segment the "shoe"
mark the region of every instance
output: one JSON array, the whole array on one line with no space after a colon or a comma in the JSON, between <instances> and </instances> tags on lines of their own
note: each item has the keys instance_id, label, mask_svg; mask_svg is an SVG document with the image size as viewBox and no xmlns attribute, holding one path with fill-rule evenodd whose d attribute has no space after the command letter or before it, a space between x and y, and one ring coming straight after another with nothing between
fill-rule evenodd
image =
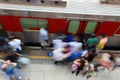
<instances>
[{"instance_id":1,"label":"shoe","mask_svg":"<svg viewBox=\"0 0 120 80\"><path fill-rule=\"evenodd\" d=\"M90 75L89 76L88 74L86 78L88 79L93 76Z\"/></svg>"},{"instance_id":2,"label":"shoe","mask_svg":"<svg viewBox=\"0 0 120 80\"><path fill-rule=\"evenodd\" d=\"M72 74L76 72L74 71L72 71Z\"/></svg>"},{"instance_id":3,"label":"shoe","mask_svg":"<svg viewBox=\"0 0 120 80\"><path fill-rule=\"evenodd\" d=\"M57 64L58 62L59 61L55 61L54 64Z\"/></svg>"}]
</instances>

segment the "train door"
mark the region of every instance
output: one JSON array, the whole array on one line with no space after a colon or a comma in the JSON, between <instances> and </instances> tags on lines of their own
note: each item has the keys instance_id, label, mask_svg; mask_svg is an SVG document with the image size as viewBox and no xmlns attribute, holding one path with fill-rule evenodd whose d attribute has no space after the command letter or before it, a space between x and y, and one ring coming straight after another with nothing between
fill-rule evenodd
<instances>
[{"instance_id":1,"label":"train door","mask_svg":"<svg viewBox=\"0 0 120 80\"><path fill-rule=\"evenodd\" d=\"M27 18L21 18L21 25L23 29L24 35L26 39L26 42L29 43L38 43L39 41L39 32L40 28L42 28L47 27L48 21L45 19L41 19Z\"/></svg>"},{"instance_id":2,"label":"train door","mask_svg":"<svg viewBox=\"0 0 120 80\"><path fill-rule=\"evenodd\" d=\"M100 22L90 21L89 22L87 21L72 20L70 21L69 22L69 23L67 31L69 33L75 33L79 34L81 32L88 33L86 34L93 33L97 33L97 29L98 31L99 27L101 24Z\"/></svg>"}]
</instances>

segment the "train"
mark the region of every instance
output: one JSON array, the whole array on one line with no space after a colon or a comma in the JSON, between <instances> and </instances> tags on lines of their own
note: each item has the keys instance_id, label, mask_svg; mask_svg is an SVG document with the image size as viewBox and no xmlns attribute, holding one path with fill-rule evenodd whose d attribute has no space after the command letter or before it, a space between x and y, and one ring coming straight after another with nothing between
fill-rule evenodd
<instances>
[{"instance_id":1,"label":"train","mask_svg":"<svg viewBox=\"0 0 120 80\"><path fill-rule=\"evenodd\" d=\"M65 13L61 13L43 12L26 11L14 10L7 10L1 9L0 12L1 12L0 17L0 36L6 36L14 34L15 35L23 36L25 39L25 43L39 43L39 32L40 28L43 28L48 27L49 37L50 41L52 41L54 35L60 30L62 31L62 34L71 33L75 33L80 34L78 33L83 32L87 34L94 33L97 35L98 39L100 38L101 34L101 33L105 33L108 36L109 40L106 46L107 47L114 47L119 49L120 47L120 23L119 16L114 16L108 15L110 16L104 15L95 15L81 14Z\"/></svg>"}]
</instances>

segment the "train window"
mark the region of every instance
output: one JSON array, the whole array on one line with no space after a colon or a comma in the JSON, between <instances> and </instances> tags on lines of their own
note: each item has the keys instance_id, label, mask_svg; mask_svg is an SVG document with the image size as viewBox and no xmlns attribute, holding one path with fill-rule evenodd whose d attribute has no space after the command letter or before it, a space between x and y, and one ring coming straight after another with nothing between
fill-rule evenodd
<instances>
[{"instance_id":1,"label":"train window","mask_svg":"<svg viewBox=\"0 0 120 80\"><path fill-rule=\"evenodd\" d=\"M44 28L47 27L48 22L46 21L48 20L38 20L38 25L40 28Z\"/></svg>"},{"instance_id":2,"label":"train window","mask_svg":"<svg viewBox=\"0 0 120 80\"><path fill-rule=\"evenodd\" d=\"M21 21L22 26L24 30L39 30L41 28L47 27L47 22L48 24L47 20L42 20L34 19L22 18Z\"/></svg>"},{"instance_id":3,"label":"train window","mask_svg":"<svg viewBox=\"0 0 120 80\"><path fill-rule=\"evenodd\" d=\"M37 27L37 20L33 19L29 19L23 18L21 20L22 26L24 30L30 30L32 28Z\"/></svg>"},{"instance_id":4,"label":"train window","mask_svg":"<svg viewBox=\"0 0 120 80\"><path fill-rule=\"evenodd\" d=\"M86 25L85 33L90 33L94 32L97 22L88 22L87 27Z\"/></svg>"},{"instance_id":5,"label":"train window","mask_svg":"<svg viewBox=\"0 0 120 80\"><path fill-rule=\"evenodd\" d=\"M75 20L71 21L70 21L69 25L68 32L73 33L77 33L80 23L79 21Z\"/></svg>"}]
</instances>

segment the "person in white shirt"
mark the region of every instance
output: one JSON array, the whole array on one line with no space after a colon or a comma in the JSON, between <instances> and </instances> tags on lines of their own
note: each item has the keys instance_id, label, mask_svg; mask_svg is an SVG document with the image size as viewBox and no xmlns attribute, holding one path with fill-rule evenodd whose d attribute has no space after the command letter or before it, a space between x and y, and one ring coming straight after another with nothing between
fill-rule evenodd
<instances>
[{"instance_id":1,"label":"person in white shirt","mask_svg":"<svg viewBox=\"0 0 120 80\"><path fill-rule=\"evenodd\" d=\"M75 41L74 42L70 42L67 44L71 46L71 53L73 53L80 50L81 48L82 50L82 43Z\"/></svg>"},{"instance_id":2,"label":"person in white shirt","mask_svg":"<svg viewBox=\"0 0 120 80\"><path fill-rule=\"evenodd\" d=\"M22 53L22 46L21 48L22 43L21 40L14 37L10 38L10 41L8 43L8 44L13 51L15 52Z\"/></svg>"},{"instance_id":3,"label":"person in white shirt","mask_svg":"<svg viewBox=\"0 0 120 80\"><path fill-rule=\"evenodd\" d=\"M41 28L39 32L39 40L41 44L42 49L43 47L46 42L46 39L48 42L48 33L47 28Z\"/></svg>"},{"instance_id":4,"label":"person in white shirt","mask_svg":"<svg viewBox=\"0 0 120 80\"><path fill-rule=\"evenodd\" d=\"M56 49L65 47L67 44L68 43L64 42L60 39L56 39L52 40L52 42L54 51Z\"/></svg>"},{"instance_id":5,"label":"person in white shirt","mask_svg":"<svg viewBox=\"0 0 120 80\"><path fill-rule=\"evenodd\" d=\"M63 61L70 55L68 51L67 53L65 48L59 48L57 49L52 52L53 54L53 59L55 62L56 65L58 62L62 62Z\"/></svg>"}]
</instances>

